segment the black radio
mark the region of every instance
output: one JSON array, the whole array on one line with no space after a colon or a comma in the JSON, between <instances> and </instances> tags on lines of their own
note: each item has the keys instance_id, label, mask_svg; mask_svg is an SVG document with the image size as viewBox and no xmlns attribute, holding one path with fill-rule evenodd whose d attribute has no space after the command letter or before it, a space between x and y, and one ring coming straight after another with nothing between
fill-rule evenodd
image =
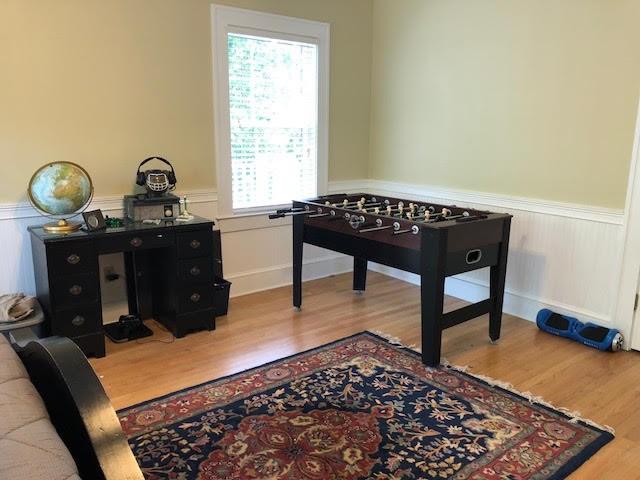
<instances>
[{"instance_id":1,"label":"black radio","mask_svg":"<svg viewBox=\"0 0 640 480\"><path fill-rule=\"evenodd\" d=\"M139 222L147 220L172 220L179 215L179 198L171 194L160 197L148 197L145 195L128 195L124 197L124 205L126 217L135 222Z\"/></svg>"}]
</instances>

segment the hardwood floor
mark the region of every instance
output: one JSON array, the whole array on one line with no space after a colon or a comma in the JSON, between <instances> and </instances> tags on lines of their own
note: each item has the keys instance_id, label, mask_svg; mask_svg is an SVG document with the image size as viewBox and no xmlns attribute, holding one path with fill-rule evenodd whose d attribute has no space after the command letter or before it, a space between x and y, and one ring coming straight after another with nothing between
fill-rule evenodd
<instances>
[{"instance_id":1,"label":"hardwood floor","mask_svg":"<svg viewBox=\"0 0 640 480\"><path fill-rule=\"evenodd\" d=\"M304 283L303 309L299 313L292 310L290 286L231 299L229 315L218 319L216 331L195 333L173 341L171 335L153 322L148 322L155 332L154 336L140 341L117 345L107 341L107 357L91 361L114 405L118 409L187 387L263 364L365 330L379 330L400 338L406 344L418 344L420 336L419 313L419 287L369 271L367 293L356 296L351 289L351 274L345 274ZM579 411L587 418L616 428L616 439L578 470L570 479L640 479L640 352L605 353L540 332L533 323L505 314L500 344L490 345L488 338L488 320L485 316L449 329L444 334L442 354L454 365L469 365L469 371L511 383L520 391L529 391L555 405ZM452 298L446 298L445 311L462 306L465 302Z\"/></svg>"}]
</instances>

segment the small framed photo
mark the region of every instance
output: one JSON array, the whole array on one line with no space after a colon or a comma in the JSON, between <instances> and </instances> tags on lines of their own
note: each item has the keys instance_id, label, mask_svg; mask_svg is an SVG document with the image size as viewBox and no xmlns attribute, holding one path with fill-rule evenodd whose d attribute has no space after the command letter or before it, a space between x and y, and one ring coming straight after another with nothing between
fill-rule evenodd
<instances>
[{"instance_id":1,"label":"small framed photo","mask_svg":"<svg viewBox=\"0 0 640 480\"><path fill-rule=\"evenodd\" d=\"M106 222L100 209L92 211L82 213L86 226L87 231L94 231L106 229Z\"/></svg>"}]
</instances>

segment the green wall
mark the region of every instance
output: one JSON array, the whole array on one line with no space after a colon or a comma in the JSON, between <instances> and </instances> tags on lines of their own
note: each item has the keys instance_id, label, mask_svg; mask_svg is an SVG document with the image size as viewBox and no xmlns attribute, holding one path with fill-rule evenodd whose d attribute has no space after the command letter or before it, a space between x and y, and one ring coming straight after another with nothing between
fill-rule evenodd
<instances>
[{"instance_id":1,"label":"green wall","mask_svg":"<svg viewBox=\"0 0 640 480\"><path fill-rule=\"evenodd\" d=\"M369 173L372 178L619 208L624 205L640 86L640 1L632 0L374 0L371 139Z\"/></svg>"},{"instance_id":2,"label":"green wall","mask_svg":"<svg viewBox=\"0 0 640 480\"><path fill-rule=\"evenodd\" d=\"M85 166L93 177L97 195L128 193L132 190L137 163L149 154L162 154L174 161L181 189L215 188L210 25L210 0L0 0L0 160L4 168L0 186L0 202L24 201L28 180L37 167L53 160L70 160ZM223 0L218 3L331 23L330 149L329 177L334 180L366 177L369 145L369 128L372 4L370 0Z\"/></svg>"},{"instance_id":3,"label":"green wall","mask_svg":"<svg viewBox=\"0 0 640 480\"><path fill-rule=\"evenodd\" d=\"M640 0L223 0L216 2L331 23L330 146L330 180L372 178L619 208L623 208L640 84ZM136 164L149 153L160 152L176 162L181 189L216 188L213 134L209 0L0 0L0 160L4 168L0 186L0 202L24 201L26 184L36 167L53 160L71 160L86 166L94 178L98 196L131 192Z\"/></svg>"}]
</instances>

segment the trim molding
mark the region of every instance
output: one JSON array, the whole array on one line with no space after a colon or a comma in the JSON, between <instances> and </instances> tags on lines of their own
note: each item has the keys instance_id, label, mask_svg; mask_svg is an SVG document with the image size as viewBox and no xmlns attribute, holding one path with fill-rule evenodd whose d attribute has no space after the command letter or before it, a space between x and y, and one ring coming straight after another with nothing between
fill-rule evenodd
<instances>
[{"instance_id":1,"label":"trim molding","mask_svg":"<svg viewBox=\"0 0 640 480\"><path fill-rule=\"evenodd\" d=\"M369 188L370 180L366 179L355 179L351 180L338 180L330 181L328 185L328 194L349 193L357 193L361 191L365 191Z\"/></svg>"},{"instance_id":2,"label":"trim molding","mask_svg":"<svg viewBox=\"0 0 640 480\"><path fill-rule=\"evenodd\" d=\"M419 198L424 197L435 198L458 203L470 203L510 210L515 210L580 219L596 222L620 225L624 224L624 210L613 209L602 207L553 201L524 197L518 197L501 194L464 190L450 189L432 185L422 185L393 182L371 179L366 182L366 190L370 190L376 193L394 193L401 192L405 195Z\"/></svg>"},{"instance_id":3,"label":"trim molding","mask_svg":"<svg viewBox=\"0 0 640 480\"><path fill-rule=\"evenodd\" d=\"M435 198L458 203L470 203L510 210L524 211L618 225L623 225L625 220L624 211L615 209L513 196L464 190L447 189L443 187L366 179L355 179L330 181L328 185L328 193L356 193L360 191L394 195L408 195L418 198ZM0 220L4 220L37 217L41 216L28 201L14 203L0 203ZM88 208L109 211L123 209L123 195L108 195L95 197ZM218 195L216 189L195 189L179 192L179 196L187 195L192 203L218 202ZM261 213L250 216L265 215Z\"/></svg>"},{"instance_id":4,"label":"trim molding","mask_svg":"<svg viewBox=\"0 0 640 480\"><path fill-rule=\"evenodd\" d=\"M621 244L622 254L620 258L617 305L615 311L616 319L620 322L626 338L625 344L636 350L640 350L640 316L635 309L635 298L638 293L639 286L640 258L640 250L638 246L640 239L640 222L639 218L640 208L640 102L639 100L634 135L634 141L630 165L627 190L625 217L625 228Z\"/></svg>"},{"instance_id":5,"label":"trim molding","mask_svg":"<svg viewBox=\"0 0 640 480\"><path fill-rule=\"evenodd\" d=\"M16 203L6 203L0 204L0 220L5 220L44 217L27 201ZM87 209L92 210L99 209L103 211L123 210L123 195L110 195L104 196L94 197ZM216 190L210 189L200 189L198 190L188 190L177 194L180 196L187 196L190 203L200 203L217 202L217 194Z\"/></svg>"},{"instance_id":6,"label":"trim molding","mask_svg":"<svg viewBox=\"0 0 640 480\"><path fill-rule=\"evenodd\" d=\"M251 10L212 4L210 11L213 92L214 138L218 187L220 194L219 211L226 216L234 215L232 200L229 102L227 33L240 32L302 41L306 40L317 45L317 119L318 125L317 152L317 193L324 194L327 187L329 163L329 95L330 65L329 52L331 44L330 35L331 27L329 23L303 19Z\"/></svg>"},{"instance_id":7,"label":"trim molding","mask_svg":"<svg viewBox=\"0 0 640 480\"><path fill-rule=\"evenodd\" d=\"M329 193L356 193L361 191L382 194L410 196L419 199L434 198L461 204L468 203L509 210L516 210L598 222L619 225L623 225L625 221L625 213L623 209L614 209L603 207L555 201L493 193L447 188L439 186L422 184L413 184L372 179L355 179L353 180L338 180L329 182Z\"/></svg>"}]
</instances>

